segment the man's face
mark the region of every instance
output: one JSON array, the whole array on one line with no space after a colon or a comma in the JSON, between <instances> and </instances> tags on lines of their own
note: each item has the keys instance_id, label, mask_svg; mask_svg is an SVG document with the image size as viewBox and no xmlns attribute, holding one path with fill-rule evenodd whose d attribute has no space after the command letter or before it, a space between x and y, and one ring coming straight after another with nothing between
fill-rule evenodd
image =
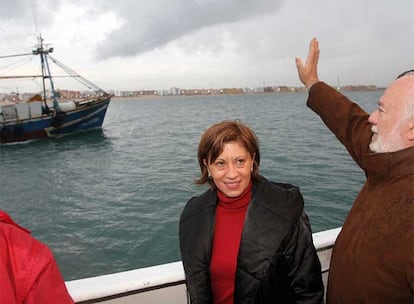
<instances>
[{"instance_id":1,"label":"man's face","mask_svg":"<svg viewBox=\"0 0 414 304\"><path fill-rule=\"evenodd\" d=\"M404 137L407 131L408 125L407 113L404 113L406 102L414 102L413 100L409 101L406 91L411 91L405 86L410 85L414 85L413 80L410 79L411 83L407 83L406 78L414 76L408 76L397 80L385 91L379 102L378 107L370 116L368 120L372 125L372 130L373 134L370 146L372 152L380 153L397 151L408 147L407 143Z\"/></svg>"}]
</instances>

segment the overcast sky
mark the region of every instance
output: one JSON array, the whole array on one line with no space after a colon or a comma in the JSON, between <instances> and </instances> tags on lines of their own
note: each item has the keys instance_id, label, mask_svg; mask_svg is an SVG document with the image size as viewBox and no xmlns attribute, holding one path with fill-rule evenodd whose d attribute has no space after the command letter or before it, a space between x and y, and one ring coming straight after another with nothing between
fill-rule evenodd
<instances>
[{"instance_id":1,"label":"overcast sky","mask_svg":"<svg viewBox=\"0 0 414 304\"><path fill-rule=\"evenodd\" d=\"M0 2L0 55L30 52L39 33L55 50L53 56L104 89L113 90L166 89L173 87L188 88L252 87L266 85L282 85L299 86L294 59L297 55L305 60L310 39L315 36L319 39L321 51L319 69L319 78L333 85L339 80L341 85L356 84L386 86L402 71L414 68L414 0L313 0L115 0L14 0Z\"/></svg>"}]
</instances>

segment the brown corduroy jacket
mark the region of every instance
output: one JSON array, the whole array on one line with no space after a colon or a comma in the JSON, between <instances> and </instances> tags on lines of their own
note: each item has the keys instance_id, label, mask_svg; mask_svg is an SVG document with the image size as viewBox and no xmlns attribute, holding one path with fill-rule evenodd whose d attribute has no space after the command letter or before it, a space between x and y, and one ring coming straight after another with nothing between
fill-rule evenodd
<instances>
[{"instance_id":1,"label":"brown corduroy jacket","mask_svg":"<svg viewBox=\"0 0 414 304\"><path fill-rule=\"evenodd\" d=\"M317 113L348 151L357 164L365 171L366 181L358 195L346 219L333 251L327 291L327 303L401 303L414 304L414 147L390 153L371 153L369 147L372 135L367 113L339 92L322 82L318 82L311 87L307 105ZM342 184L338 176L338 187Z\"/></svg>"}]
</instances>

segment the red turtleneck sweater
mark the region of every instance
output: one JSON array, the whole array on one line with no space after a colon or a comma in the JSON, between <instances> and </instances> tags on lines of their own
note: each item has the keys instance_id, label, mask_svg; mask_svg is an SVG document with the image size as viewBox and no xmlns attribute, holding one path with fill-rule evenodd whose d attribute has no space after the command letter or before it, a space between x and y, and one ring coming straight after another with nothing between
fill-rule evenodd
<instances>
[{"instance_id":1,"label":"red turtleneck sweater","mask_svg":"<svg viewBox=\"0 0 414 304\"><path fill-rule=\"evenodd\" d=\"M235 273L236 274L237 259L240 243L246 211L251 198L252 183L251 182L246 189L239 197L233 198L226 197L223 193L217 191L219 202L216 209L214 237L211 262L210 267L212 291L215 304L234 304Z\"/></svg>"}]
</instances>

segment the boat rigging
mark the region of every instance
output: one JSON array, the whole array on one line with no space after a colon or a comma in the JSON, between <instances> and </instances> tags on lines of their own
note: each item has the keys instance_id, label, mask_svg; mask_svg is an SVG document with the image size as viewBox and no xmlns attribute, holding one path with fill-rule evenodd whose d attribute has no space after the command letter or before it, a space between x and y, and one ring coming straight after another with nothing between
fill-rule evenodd
<instances>
[{"instance_id":1,"label":"boat rigging","mask_svg":"<svg viewBox=\"0 0 414 304\"><path fill-rule=\"evenodd\" d=\"M42 78L41 92L32 96L29 100L23 101L12 102L5 100L0 103L0 143L9 143L18 142L49 137L57 137L87 130L99 128L102 126L108 105L112 96L102 89L50 55L55 49L46 45L41 35L39 35L37 47L30 53L8 55L6 56L0 56L0 59L32 55L40 56L41 75L34 74L30 75L0 75L0 80L5 79ZM67 99L62 98L55 89L54 78L59 78L61 77L69 77L75 79L94 93L87 97ZM50 63L53 63L62 69L68 76L52 76L50 67ZM47 84L51 87L47 91Z\"/></svg>"}]
</instances>

